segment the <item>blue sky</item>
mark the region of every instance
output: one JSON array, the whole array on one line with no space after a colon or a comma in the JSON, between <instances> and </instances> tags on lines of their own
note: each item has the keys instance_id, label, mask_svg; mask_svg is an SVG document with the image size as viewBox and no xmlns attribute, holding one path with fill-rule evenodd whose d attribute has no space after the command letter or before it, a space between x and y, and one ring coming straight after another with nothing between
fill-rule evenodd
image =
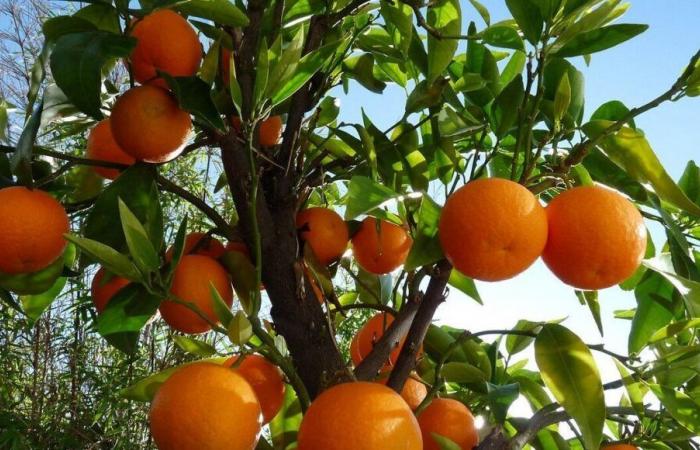
<instances>
[{"instance_id":1,"label":"blue sky","mask_svg":"<svg viewBox=\"0 0 700 450\"><path fill-rule=\"evenodd\" d=\"M650 28L643 35L605 52L595 54L589 67L585 67L581 58L574 62L583 70L586 80L586 110L588 116L600 105L609 100L620 100L630 107L644 104L670 87L700 45L700 28L696 25L700 14L700 0L630 0L631 8L618 22L650 24ZM540 261L515 279L496 283L478 283L485 306L480 306L453 289L447 302L440 307L437 316L439 322L476 331L491 328L511 328L519 319L542 320L568 318L564 323L590 344L604 342L611 350L626 353L629 322L612 318L614 310L634 308L636 304L633 293L614 288L599 292L606 337L601 337L587 308L579 304L572 290L557 280ZM673 177L678 179L689 159L700 159L700 127L697 122L700 114L700 99L695 98L664 105L636 119L637 126L643 129L656 152ZM396 122L402 115L405 95L401 88L388 88L383 95L373 94L354 85L349 97L341 96L342 119L359 122L361 107L383 129ZM492 14L492 23L510 17L503 0L481 0ZM596 355L604 378L608 380L620 378L610 358ZM467 2L461 2L465 21L474 20L481 29L484 23ZM523 356L532 357L531 353L525 352ZM618 398L619 393L611 395Z\"/></svg>"}]
</instances>

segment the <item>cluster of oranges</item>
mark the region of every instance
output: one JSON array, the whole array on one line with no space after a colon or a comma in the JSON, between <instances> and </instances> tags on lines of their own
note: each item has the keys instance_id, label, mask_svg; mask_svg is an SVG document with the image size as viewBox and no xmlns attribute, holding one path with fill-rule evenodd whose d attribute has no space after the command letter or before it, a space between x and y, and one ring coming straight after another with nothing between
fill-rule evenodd
<instances>
[{"instance_id":1,"label":"cluster of oranges","mask_svg":"<svg viewBox=\"0 0 700 450\"><path fill-rule=\"evenodd\" d=\"M196 32L183 17L168 9L161 9L134 22L130 34L138 40L129 61L134 78L140 85L129 90L118 98L112 109L110 117L98 123L90 132L87 145L87 154L90 159L103 162L130 165L138 161L153 163L164 163L180 155L191 132L192 124L190 114L180 108L176 100L168 90L168 84L158 73L165 73L174 77L195 75L202 62L202 49ZM259 141L261 146L275 146L281 137L282 121L278 115L264 120L259 129ZM95 167L95 171L104 178L115 179L119 174L119 170L106 167ZM233 127L240 130L240 120L233 118ZM223 57L225 63L224 67L228 67L228 60Z\"/></svg>"},{"instance_id":2,"label":"cluster of oranges","mask_svg":"<svg viewBox=\"0 0 700 450\"><path fill-rule=\"evenodd\" d=\"M588 290L602 289L618 284L633 274L640 264L645 252L647 235L642 216L634 205L618 193L600 186L581 186L565 191L554 198L545 210L534 195L522 186L509 180L491 178L472 181L459 189L448 198L439 221L439 236L445 255L455 268L466 275L479 280L495 281L510 278L525 270L541 255L549 269L564 282L576 288Z\"/></svg>"}]
</instances>

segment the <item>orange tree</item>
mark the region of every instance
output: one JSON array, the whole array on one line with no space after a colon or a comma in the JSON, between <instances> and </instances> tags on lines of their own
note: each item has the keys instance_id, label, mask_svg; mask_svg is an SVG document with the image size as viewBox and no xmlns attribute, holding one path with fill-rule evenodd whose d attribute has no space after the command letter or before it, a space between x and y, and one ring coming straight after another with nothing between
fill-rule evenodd
<instances>
[{"instance_id":1,"label":"orange tree","mask_svg":"<svg viewBox=\"0 0 700 450\"><path fill-rule=\"evenodd\" d=\"M18 140L1 147L0 299L18 309L58 297L68 277L102 266L93 288L99 308L95 328L111 344L128 354L137 351L140 330L160 312L169 325L185 333L215 332L227 337L226 355L200 339L176 335L178 345L208 361L156 373L121 393L130 400L152 401L151 430L160 448L287 448L298 440L299 449L442 448L599 448L603 443L650 448L693 448L700 429L700 378L698 374L700 170L691 162L678 184L667 174L633 118L663 103L700 95L700 53L694 55L670 89L631 110L616 100L601 105L584 121L583 75L570 61L613 47L646 30L644 25L612 23L626 11L621 2L590 0L505 0L514 20L491 24L487 8L473 0L468 9L458 1L312 1L142 0L139 4L120 0L93 3L71 15L53 17L44 23L45 47L33 70L26 124ZM561 324L520 321L513 330L463 330L430 324L450 285L479 301L473 279L495 281L509 278L529 267L541 255L556 276L573 287L600 324L597 290L618 284L635 295L638 308L623 314L632 320L628 356L587 344ZM366 114L361 123L339 122L339 105L330 94L335 87L380 92L391 82L406 88L405 115L388 130L380 130ZM220 208L164 175L168 164L182 163L203 151L221 168L217 185L236 210ZM197 234L188 234L192 218L184 218L170 243L164 237L164 192L196 207ZM88 131L87 154L60 152L36 142L40 128L51 125L64 140ZM381 311L350 347L351 359L337 348L341 328L365 310ZM601 352L616 361L621 377L603 384L591 352ZM648 239L643 217L661 223L668 241L658 250ZM79 181L70 172L86 168L113 180L107 184ZM265 370L237 370L253 352L266 358ZM510 358L533 345L538 371ZM514 417L508 410L519 397L531 404L530 418ZM66 214L52 199L31 192L47 191L63 202L75 233L64 235ZM272 383L274 406L253 388ZM261 438L262 410L277 414ZM622 390L620 404L606 403L605 391ZM473 414L486 421L479 444ZM288 385L280 405L279 371ZM570 422L574 433L560 433L559 422ZM231 283L240 302L233 310Z\"/></svg>"}]
</instances>

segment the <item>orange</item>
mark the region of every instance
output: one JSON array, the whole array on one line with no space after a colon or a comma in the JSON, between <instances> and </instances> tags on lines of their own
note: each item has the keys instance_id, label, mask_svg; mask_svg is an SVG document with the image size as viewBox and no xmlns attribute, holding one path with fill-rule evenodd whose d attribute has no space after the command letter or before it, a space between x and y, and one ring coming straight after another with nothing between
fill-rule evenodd
<instances>
[{"instance_id":1,"label":"orange","mask_svg":"<svg viewBox=\"0 0 700 450\"><path fill-rule=\"evenodd\" d=\"M606 444L601 447L601 449L610 450L637 450L637 447L633 445L626 443L618 443L616 444Z\"/></svg>"},{"instance_id":2,"label":"orange","mask_svg":"<svg viewBox=\"0 0 700 450\"><path fill-rule=\"evenodd\" d=\"M352 237L353 253L358 264L368 272L376 274L384 274L392 272L403 264L407 257L412 245L413 241L404 228L383 220L379 221L379 230L377 226L377 220L372 217L367 217L362 222L356 234Z\"/></svg>"},{"instance_id":3,"label":"orange","mask_svg":"<svg viewBox=\"0 0 700 450\"><path fill-rule=\"evenodd\" d=\"M112 110L111 121L111 128L115 141L125 152L138 160L155 163L160 163L172 160L182 152L192 127L190 115L181 109L175 99L166 91L157 87L147 85L130 89L117 100Z\"/></svg>"},{"instance_id":4,"label":"orange","mask_svg":"<svg viewBox=\"0 0 700 450\"><path fill-rule=\"evenodd\" d=\"M157 71L164 72L174 77L195 75L202 61L202 48L195 31L183 17L168 9L161 9L146 16L135 24L130 34L138 40L130 58L131 66L135 80L142 84L148 83L164 88L168 87L166 81L158 77Z\"/></svg>"},{"instance_id":5,"label":"orange","mask_svg":"<svg viewBox=\"0 0 700 450\"><path fill-rule=\"evenodd\" d=\"M258 136L259 143L261 147L271 147L278 144L282 134L282 128L283 124L280 116L272 116L264 120L263 120L259 127ZM235 115L231 120L235 129L240 132L241 126L241 119Z\"/></svg>"},{"instance_id":6,"label":"orange","mask_svg":"<svg viewBox=\"0 0 700 450\"><path fill-rule=\"evenodd\" d=\"M351 358L355 366L359 365L364 358L372 351L376 342L380 339L384 332L391 324L395 318L390 314L380 312L367 321L358 331L351 342L350 349ZM395 364L398 358L405 341L405 336L400 341L399 345L392 351L386 364L385 369L389 368ZM422 348L418 350L418 354L422 354Z\"/></svg>"},{"instance_id":7,"label":"orange","mask_svg":"<svg viewBox=\"0 0 700 450\"><path fill-rule=\"evenodd\" d=\"M161 450L217 450L221 449L242 450L251 450L255 448L261 429L261 411L259 403L251 386L240 374L219 365L201 362L184 366L171 375L159 388L155 395L150 408L149 419L150 429L157 447Z\"/></svg>"},{"instance_id":8,"label":"orange","mask_svg":"<svg viewBox=\"0 0 700 450\"><path fill-rule=\"evenodd\" d=\"M119 291L131 282L127 279L119 276L108 274L104 268L100 268L95 275L91 284L91 295L98 313L102 312L106 307L111 298L119 292ZM105 275L109 276L109 280L104 280Z\"/></svg>"},{"instance_id":9,"label":"orange","mask_svg":"<svg viewBox=\"0 0 700 450\"><path fill-rule=\"evenodd\" d=\"M194 232L188 234L185 238L183 253L183 255L194 254L206 256L217 259L223 255L226 250L221 242L205 233L199 232ZM166 261L172 260L173 248L169 248L165 256ZM196 247L196 251L192 252Z\"/></svg>"},{"instance_id":10,"label":"orange","mask_svg":"<svg viewBox=\"0 0 700 450\"><path fill-rule=\"evenodd\" d=\"M451 440L463 450L470 450L478 444L478 435L471 412L466 406L457 400L436 398L418 415L418 422L420 426L424 443L424 450L441 450L438 442L433 438L432 433L438 434Z\"/></svg>"},{"instance_id":11,"label":"orange","mask_svg":"<svg viewBox=\"0 0 700 450\"><path fill-rule=\"evenodd\" d=\"M230 307L233 301L233 295L231 283L226 271L217 261L209 257L200 255L187 255L182 257L175 270L172 282L171 292L178 300L193 303L213 324L218 322L209 284L213 285L226 304ZM209 331L212 327L194 311L182 304L169 300L164 300L161 304L159 310L164 320L173 328L184 333L194 334Z\"/></svg>"},{"instance_id":12,"label":"orange","mask_svg":"<svg viewBox=\"0 0 700 450\"><path fill-rule=\"evenodd\" d=\"M423 448L421 434L416 419L408 406L400 396L392 390L378 383L364 382L353 382L333 386L322 393L310 406L303 418L298 435L298 450L419 450Z\"/></svg>"},{"instance_id":13,"label":"orange","mask_svg":"<svg viewBox=\"0 0 700 450\"><path fill-rule=\"evenodd\" d=\"M264 423L269 423L277 414L280 410L284 400L285 386L280 369L265 358L259 355L247 355L240 364L235 369L238 373L246 379L253 389L261 405ZM232 367L237 361L240 356L234 356L224 363L224 367Z\"/></svg>"},{"instance_id":14,"label":"orange","mask_svg":"<svg viewBox=\"0 0 700 450\"><path fill-rule=\"evenodd\" d=\"M299 212L296 218L296 223L297 227L300 231L301 238L309 244L319 262L326 265L340 258L345 251L347 247L349 239L349 233L347 225L339 215L331 209L319 207L312 207Z\"/></svg>"},{"instance_id":15,"label":"orange","mask_svg":"<svg viewBox=\"0 0 700 450\"><path fill-rule=\"evenodd\" d=\"M422 401L426 398L428 391L426 385L420 381L418 375L414 372L406 381L400 395L413 411L422 403ZM383 377L378 381L386 386L390 373L388 372L382 376Z\"/></svg>"},{"instance_id":16,"label":"orange","mask_svg":"<svg viewBox=\"0 0 700 450\"><path fill-rule=\"evenodd\" d=\"M101 121L91 130L87 142L87 158L94 160L129 165L134 164L135 160L133 157L125 153L114 140L111 129L110 118ZM93 170L102 177L113 180L119 176L121 170L94 166Z\"/></svg>"},{"instance_id":17,"label":"orange","mask_svg":"<svg viewBox=\"0 0 700 450\"><path fill-rule=\"evenodd\" d=\"M0 189L0 271L9 274L32 273L48 267L61 256L67 244L63 235L70 231L69 219L63 206L53 197L44 191L17 186Z\"/></svg>"},{"instance_id":18,"label":"orange","mask_svg":"<svg viewBox=\"0 0 700 450\"><path fill-rule=\"evenodd\" d=\"M553 199L547 207L547 215L549 222L549 234L547 244L543 254L543 260L554 274L564 282L578 289L593 290L607 288L623 281L634 273L640 264L645 252L647 235L642 216L633 204L615 191L596 186L582 186L563 192Z\"/></svg>"},{"instance_id":19,"label":"orange","mask_svg":"<svg viewBox=\"0 0 700 450\"><path fill-rule=\"evenodd\" d=\"M221 70L223 81L225 86L228 87L230 82L230 76L231 72L230 69L230 65L232 56L232 52L229 48L222 47L221 49L220 60Z\"/></svg>"},{"instance_id":20,"label":"orange","mask_svg":"<svg viewBox=\"0 0 700 450\"><path fill-rule=\"evenodd\" d=\"M510 180L490 178L472 181L460 188L449 197L442 211L439 226L439 238L446 257L459 272L478 280L495 281L511 278L528 268L542 254L547 238L547 224L546 213L536 197L524 187Z\"/></svg>"}]
</instances>

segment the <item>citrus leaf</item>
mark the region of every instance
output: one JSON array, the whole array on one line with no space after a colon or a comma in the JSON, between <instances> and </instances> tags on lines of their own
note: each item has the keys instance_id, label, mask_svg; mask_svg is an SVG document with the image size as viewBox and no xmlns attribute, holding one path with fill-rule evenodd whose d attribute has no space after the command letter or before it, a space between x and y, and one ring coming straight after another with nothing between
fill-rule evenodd
<instances>
[{"instance_id":1,"label":"citrus leaf","mask_svg":"<svg viewBox=\"0 0 700 450\"><path fill-rule=\"evenodd\" d=\"M472 383L477 383L486 381L486 376L480 369L468 363L462 362L449 362L444 364L441 374L447 382L452 382L461 384Z\"/></svg>"},{"instance_id":2,"label":"citrus leaf","mask_svg":"<svg viewBox=\"0 0 700 450\"><path fill-rule=\"evenodd\" d=\"M160 259L155 249L149 239L146 231L135 216L120 198L118 202L122 228L124 232L126 242L132 258L136 265L144 274L152 272L156 270L160 267Z\"/></svg>"},{"instance_id":3,"label":"citrus leaf","mask_svg":"<svg viewBox=\"0 0 700 450\"><path fill-rule=\"evenodd\" d=\"M606 414L602 383L598 369L588 347L576 335L566 328L557 324L545 324L535 340L535 352L537 364L546 385L558 401L577 423L581 431L586 448L597 449L600 445Z\"/></svg>"},{"instance_id":4,"label":"citrus leaf","mask_svg":"<svg viewBox=\"0 0 700 450\"><path fill-rule=\"evenodd\" d=\"M479 303L480 304L484 304L479 294L473 279L462 274L455 269L453 269L448 280L448 284L453 287L457 289Z\"/></svg>"},{"instance_id":5,"label":"citrus leaf","mask_svg":"<svg viewBox=\"0 0 700 450\"><path fill-rule=\"evenodd\" d=\"M526 38L531 44L536 45L540 38L542 31L544 21L540 11L536 4L531 0L506 0L506 4L511 14L517 23Z\"/></svg>"},{"instance_id":6,"label":"citrus leaf","mask_svg":"<svg viewBox=\"0 0 700 450\"><path fill-rule=\"evenodd\" d=\"M438 0L429 4L427 14L427 22L434 30L444 36L456 36L461 34L461 9L459 0ZM427 82L431 84L440 77L443 72L452 61L458 46L459 41L456 39L440 39L430 34L428 36L428 73L426 77Z\"/></svg>"},{"instance_id":7,"label":"citrus leaf","mask_svg":"<svg viewBox=\"0 0 700 450\"><path fill-rule=\"evenodd\" d=\"M438 226L441 210L440 206L435 203L428 195L422 197L417 219L417 228L413 235L414 241L408 256L404 265L404 270L411 271L419 267L434 263L444 257L442 249L438 237Z\"/></svg>"},{"instance_id":8,"label":"citrus leaf","mask_svg":"<svg viewBox=\"0 0 700 450\"><path fill-rule=\"evenodd\" d=\"M103 115L101 111L101 90L102 68L110 60L129 56L136 43L136 39L102 31L90 31L86 32L66 34L58 38L50 58L50 65L53 76L57 84L75 106L87 114L97 119L102 119Z\"/></svg>"},{"instance_id":9,"label":"citrus leaf","mask_svg":"<svg viewBox=\"0 0 700 450\"><path fill-rule=\"evenodd\" d=\"M241 346L245 345L253 335L253 330L250 322L243 311L238 311L227 326L228 336L232 343Z\"/></svg>"},{"instance_id":10,"label":"citrus leaf","mask_svg":"<svg viewBox=\"0 0 700 450\"><path fill-rule=\"evenodd\" d=\"M142 277L135 265L131 262L127 256L120 253L114 249L100 242L75 235L69 234L66 239L75 244L84 252L93 258L112 273L136 282L142 281Z\"/></svg>"},{"instance_id":11,"label":"citrus leaf","mask_svg":"<svg viewBox=\"0 0 700 450\"><path fill-rule=\"evenodd\" d=\"M624 127L613 135L603 139L601 146L610 159L623 169L634 179L642 184L651 185L658 196L662 199L691 214L700 217L700 206L692 202L678 186L666 171L643 134L636 130L629 127ZM614 122L601 120L596 120L585 124L582 128L589 137L594 138L605 131Z\"/></svg>"},{"instance_id":12,"label":"citrus leaf","mask_svg":"<svg viewBox=\"0 0 700 450\"><path fill-rule=\"evenodd\" d=\"M652 383L649 387L658 398L666 409L676 421L684 427L697 434L700 433L700 403L696 402L685 393Z\"/></svg>"},{"instance_id":13,"label":"citrus leaf","mask_svg":"<svg viewBox=\"0 0 700 450\"><path fill-rule=\"evenodd\" d=\"M177 4L176 9L186 15L198 17L211 20L218 24L225 25L232 27L244 27L249 24L249 20L242 10L237 7L234 3L228 0L187 0Z\"/></svg>"},{"instance_id":14,"label":"citrus leaf","mask_svg":"<svg viewBox=\"0 0 700 450\"><path fill-rule=\"evenodd\" d=\"M381 205L390 200L400 197L400 194L379 183L372 181L370 178L362 176L353 176L348 185L348 192L346 202L345 220L350 220L367 213L377 208Z\"/></svg>"},{"instance_id":15,"label":"citrus leaf","mask_svg":"<svg viewBox=\"0 0 700 450\"><path fill-rule=\"evenodd\" d=\"M171 337L177 346L187 353L197 356L204 357L208 357L217 353L214 347L206 342L185 336L175 335Z\"/></svg>"},{"instance_id":16,"label":"citrus leaf","mask_svg":"<svg viewBox=\"0 0 700 450\"><path fill-rule=\"evenodd\" d=\"M630 24L616 24L579 34L573 38L553 54L562 57L569 57L587 55L608 49L626 41L640 34L648 29L648 25Z\"/></svg>"},{"instance_id":17,"label":"citrus leaf","mask_svg":"<svg viewBox=\"0 0 700 450\"><path fill-rule=\"evenodd\" d=\"M687 330L692 330L700 327L700 318L696 318L692 319L688 319L670 324L654 333L648 343L655 343L667 339Z\"/></svg>"},{"instance_id":18,"label":"citrus leaf","mask_svg":"<svg viewBox=\"0 0 700 450\"><path fill-rule=\"evenodd\" d=\"M111 345L128 354L133 354L137 348L140 331L145 324L151 319L160 305L161 299L150 293L140 284L132 283L119 290L109 301L104 311L97 316L97 330Z\"/></svg>"}]
</instances>

